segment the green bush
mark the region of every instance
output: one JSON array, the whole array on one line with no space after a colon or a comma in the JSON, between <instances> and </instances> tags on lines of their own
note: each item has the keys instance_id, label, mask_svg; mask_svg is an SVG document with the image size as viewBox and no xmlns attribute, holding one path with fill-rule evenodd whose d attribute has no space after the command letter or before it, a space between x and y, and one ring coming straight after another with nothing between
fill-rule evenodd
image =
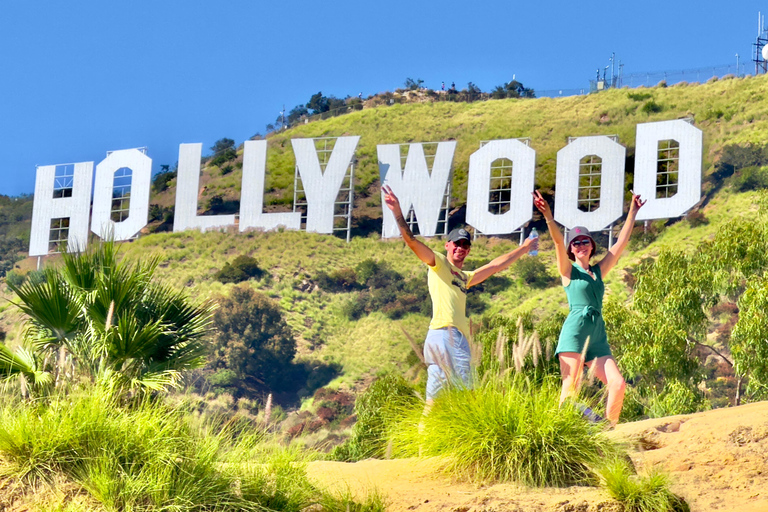
<instances>
[{"instance_id":1,"label":"green bush","mask_svg":"<svg viewBox=\"0 0 768 512\"><path fill-rule=\"evenodd\" d=\"M207 367L215 375L224 370L229 370L235 373L236 379L228 381L228 386L232 386L245 393L268 392L281 388L292 375L291 363L296 352L296 341L279 305L267 297L243 284L232 288L230 295L219 299L219 307L214 314L213 323L217 331L213 337L212 350Z\"/></svg>"},{"instance_id":2,"label":"green bush","mask_svg":"<svg viewBox=\"0 0 768 512\"><path fill-rule=\"evenodd\" d=\"M688 385L676 380L669 380L665 382L663 391L657 395L654 393L648 400L645 413L652 418L658 418L675 415L684 414L702 411L710 408L709 404L705 397L696 389L692 385Z\"/></svg>"},{"instance_id":3,"label":"green bush","mask_svg":"<svg viewBox=\"0 0 768 512\"><path fill-rule=\"evenodd\" d=\"M392 373L378 377L357 399L353 408L358 420L353 427L352 436L345 443L336 447L331 455L331 459L345 461L355 461L373 457L384 458L387 446L389 430L398 414L404 409L416 407L421 407L421 402L415 394L413 389L401 375Z\"/></svg>"},{"instance_id":4,"label":"green bush","mask_svg":"<svg viewBox=\"0 0 768 512\"><path fill-rule=\"evenodd\" d=\"M686 215L686 219L691 227L691 228L695 228L704 225L708 225L709 221L705 215L699 210L695 210L690 212Z\"/></svg>"},{"instance_id":5,"label":"green bush","mask_svg":"<svg viewBox=\"0 0 768 512\"><path fill-rule=\"evenodd\" d=\"M764 189L768 188L768 167L761 167L751 166L743 168L735 173L729 180L734 191L741 192Z\"/></svg>"},{"instance_id":6,"label":"green bush","mask_svg":"<svg viewBox=\"0 0 768 512\"><path fill-rule=\"evenodd\" d=\"M317 275L315 280L320 288L325 291L333 293L348 292L362 288L358 282L358 276L353 268L345 267L329 273L321 270Z\"/></svg>"},{"instance_id":7,"label":"green bush","mask_svg":"<svg viewBox=\"0 0 768 512\"><path fill-rule=\"evenodd\" d=\"M503 376L485 379L473 390L454 389L443 391L436 399L426 417L419 408L413 408L393 430L393 453L397 456L436 456L445 458L448 470L457 477L480 482L512 482L537 486L555 486L592 483L595 479L594 470L606 456L617 452L615 446L601 431L603 427L586 421L575 407L559 407L560 378L550 377L537 381L515 373L506 372Z\"/></svg>"},{"instance_id":8,"label":"green bush","mask_svg":"<svg viewBox=\"0 0 768 512\"><path fill-rule=\"evenodd\" d=\"M657 103L651 99L644 104L641 109L642 112L648 114L654 113L658 113L663 111L663 106Z\"/></svg>"},{"instance_id":9,"label":"green bush","mask_svg":"<svg viewBox=\"0 0 768 512\"><path fill-rule=\"evenodd\" d=\"M152 188L155 193L159 193L165 191L169 186L169 182L177 177L177 171L175 170L173 171L168 171L156 174L153 178L152 183Z\"/></svg>"},{"instance_id":10,"label":"green bush","mask_svg":"<svg viewBox=\"0 0 768 512\"><path fill-rule=\"evenodd\" d=\"M226 262L223 268L214 274L214 278L221 283L239 283L254 278L260 278L264 275L264 271L258 266L258 262L255 258L245 255L240 255L231 262Z\"/></svg>"},{"instance_id":11,"label":"green bush","mask_svg":"<svg viewBox=\"0 0 768 512\"><path fill-rule=\"evenodd\" d=\"M318 286L325 291L336 293L360 290L359 294L345 302L342 307L343 314L350 320L355 320L374 311L380 311L392 319L397 319L409 313L418 313L427 315L431 312L426 278L408 279L386 265L371 259L366 259L357 265L354 269L347 267L329 273L322 271L314 278Z\"/></svg>"},{"instance_id":12,"label":"green bush","mask_svg":"<svg viewBox=\"0 0 768 512\"><path fill-rule=\"evenodd\" d=\"M669 478L664 474L655 470L645 477L637 477L624 459L616 458L610 460L599 471L602 485L614 499L621 503L625 512L688 512L690 509L685 501L671 492L669 488Z\"/></svg>"},{"instance_id":13,"label":"green bush","mask_svg":"<svg viewBox=\"0 0 768 512\"><path fill-rule=\"evenodd\" d=\"M524 283L534 288L545 288L555 281L553 276L549 274L547 267L543 261L539 258L533 257L522 257L514 265L514 271L517 276L522 279Z\"/></svg>"},{"instance_id":14,"label":"green bush","mask_svg":"<svg viewBox=\"0 0 768 512\"><path fill-rule=\"evenodd\" d=\"M13 286L21 286L24 282L26 278L26 275L18 273L12 270L6 273L6 283Z\"/></svg>"}]
</instances>

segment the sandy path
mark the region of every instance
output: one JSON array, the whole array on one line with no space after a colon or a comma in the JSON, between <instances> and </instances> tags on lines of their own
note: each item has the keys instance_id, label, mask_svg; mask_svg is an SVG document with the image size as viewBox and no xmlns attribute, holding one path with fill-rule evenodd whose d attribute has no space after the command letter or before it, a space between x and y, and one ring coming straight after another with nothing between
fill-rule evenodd
<instances>
[{"instance_id":1,"label":"sandy path","mask_svg":"<svg viewBox=\"0 0 768 512\"><path fill-rule=\"evenodd\" d=\"M727 510L741 512L768 512L768 401L738 407L620 425L610 436L633 445L632 458L639 471L658 464L671 474L673 482L673 491L684 497L694 511ZM439 472L437 461L420 459L376 460L371 459L353 464L323 461L311 463L308 468L309 476L319 484L334 489L351 492L360 498L374 491L383 494L391 511L499 512L503 511L610 512L620 510L607 494L597 489L584 487L528 489L509 484L478 486L455 481Z\"/></svg>"}]
</instances>

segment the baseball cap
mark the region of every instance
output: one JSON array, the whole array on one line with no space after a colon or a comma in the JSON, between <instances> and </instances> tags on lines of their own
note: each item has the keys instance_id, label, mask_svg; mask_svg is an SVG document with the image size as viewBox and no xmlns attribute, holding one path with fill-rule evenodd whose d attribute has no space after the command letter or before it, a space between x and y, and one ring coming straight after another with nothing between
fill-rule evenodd
<instances>
[{"instance_id":1,"label":"baseball cap","mask_svg":"<svg viewBox=\"0 0 768 512\"><path fill-rule=\"evenodd\" d=\"M454 228L448 235L447 240L450 242L457 242L461 240L465 240L471 244L471 237L469 233L463 228Z\"/></svg>"},{"instance_id":2,"label":"baseball cap","mask_svg":"<svg viewBox=\"0 0 768 512\"><path fill-rule=\"evenodd\" d=\"M592 248L590 255L590 257L595 254L596 250L596 244L590 232L586 227L582 226L576 226L569 230L568 233L566 243L566 251L569 259L573 260L575 259L571 250L571 244L573 240L579 237L586 237L590 240Z\"/></svg>"}]
</instances>

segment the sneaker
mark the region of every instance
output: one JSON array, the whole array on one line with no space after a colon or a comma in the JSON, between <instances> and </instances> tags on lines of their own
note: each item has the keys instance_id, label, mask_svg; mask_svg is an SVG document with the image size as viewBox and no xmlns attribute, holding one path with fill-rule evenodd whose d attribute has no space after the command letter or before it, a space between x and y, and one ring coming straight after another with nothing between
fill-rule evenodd
<instances>
[{"instance_id":1,"label":"sneaker","mask_svg":"<svg viewBox=\"0 0 768 512\"><path fill-rule=\"evenodd\" d=\"M575 408L580 411L586 420L592 423L600 423L606 420L590 408L584 404L578 403L574 403Z\"/></svg>"}]
</instances>

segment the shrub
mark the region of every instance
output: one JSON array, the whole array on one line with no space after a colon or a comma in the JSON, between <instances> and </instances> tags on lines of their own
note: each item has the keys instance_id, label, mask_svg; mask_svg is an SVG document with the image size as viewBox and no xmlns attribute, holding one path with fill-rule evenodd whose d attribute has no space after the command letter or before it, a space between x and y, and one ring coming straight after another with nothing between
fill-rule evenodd
<instances>
[{"instance_id":1,"label":"shrub","mask_svg":"<svg viewBox=\"0 0 768 512\"><path fill-rule=\"evenodd\" d=\"M540 379L545 375L559 375L559 363L553 355L553 348L562 325L561 315L556 315L557 332L554 336L554 344L552 344L551 322L543 322L535 328L530 313L512 317L494 316L488 326L484 326L474 335L474 340L482 349L481 361L477 369L480 378L493 378L510 368L514 368L516 372L522 372ZM541 327L545 328L543 332L539 332Z\"/></svg>"},{"instance_id":2,"label":"shrub","mask_svg":"<svg viewBox=\"0 0 768 512\"><path fill-rule=\"evenodd\" d=\"M207 213L216 214L224 214L239 213L239 200L231 200L225 199L223 195L216 194L209 199L206 210Z\"/></svg>"},{"instance_id":3,"label":"shrub","mask_svg":"<svg viewBox=\"0 0 768 512\"><path fill-rule=\"evenodd\" d=\"M703 213L699 210L695 210L690 212L686 215L686 219L691 227L695 228L709 223L709 221Z\"/></svg>"},{"instance_id":4,"label":"shrub","mask_svg":"<svg viewBox=\"0 0 768 512\"><path fill-rule=\"evenodd\" d=\"M402 410L415 407L420 409L421 401L414 395L414 390L400 374L389 373L379 377L370 385L368 389L357 398L354 408L357 419L353 429L351 438L343 444L336 447L330 456L335 460L348 461L355 461L373 457L383 458L385 454L388 440L389 430Z\"/></svg>"},{"instance_id":5,"label":"shrub","mask_svg":"<svg viewBox=\"0 0 768 512\"><path fill-rule=\"evenodd\" d=\"M528 285L534 288L544 288L554 281L553 277L549 273L547 267L540 258L532 257L521 258L515 263L514 272L519 277Z\"/></svg>"},{"instance_id":6,"label":"shrub","mask_svg":"<svg viewBox=\"0 0 768 512\"><path fill-rule=\"evenodd\" d=\"M328 273L321 271L315 279L321 289L331 292L345 292L361 290L360 294L344 303L342 307L343 314L350 320L359 319L365 314L381 310L388 318L397 319L408 313L429 314L428 287L425 279L408 279L384 264L371 259L366 259L353 269L348 267Z\"/></svg>"},{"instance_id":7,"label":"shrub","mask_svg":"<svg viewBox=\"0 0 768 512\"><path fill-rule=\"evenodd\" d=\"M437 456L445 458L448 471L461 478L483 482L517 482L525 485L550 486L591 483L594 479L593 469L609 454L616 453L616 448L602 432L602 426L587 422L576 408L559 407L560 378L550 377L537 382L518 374L507 373L502 377L486 379L473 390L459 389L443 390L426 416L416 407L393 429L393 453L398 456Z\"/></svg>"},{"instance_id":8,"label":"shrub","mask_svg":"<svg viewBox=\"0 0 768 512\"><path fill-rule=\"evenodd\" d=\"M169 186L169 182L177 177L177 170L168 171L156 174L152 181L152 188L155 193L159 193L165 191Z\"/></svg>"},{"instance_id":9,"label":"shrub","mask_svg":"<svg viewBox=\"0 0 768 512\"><path fill-rule=\"evenodd\" d=\"M644 104L641 109L642 112L648 114L654 113L658 113L663 111L663 106L657 103L651 99Z\"/></svg>"},{"instance_id":10,"label":"shrub","mask_svg":"<svg viewBox=\"0 0 768 512\"><path fill-rule=\"evenodd\" d=\"M212 157L208 163L211 165L219 166L224 163L237 157L234 140L227 138L220 139L210 148L214 153Z\"/></svg>"},{"instance_id":11,"label":"shrub","mask_svg":"<svg viewBox=\"0 0 768 512\"><path fill-rule=\"evenodd\" d=\"M734 191L739 192L743 192L768 188L768 167L761 167L751 166L742 169L734 174L730 179L730 184Z\"/></svg>"},{"instance_id":12,"label":"shrub","mask_svg":"<svg viewBox=\"0 0 768 512\"><path fill-rule=\"evenodd\" d=\"M345 267L329 273L322 271L316 276L316 281L318 285L322 290L334 293L352 291L360 288L358 282L358 276L353 268Z\"/></svg>"},{"instance_id":13,"label":"shrub","mask_svg":"<svg viewBox=\"0 0 768 512\"><path fill-rule=\"evenodd\" d=\"M653 393L649 399L645 411L648 416L652 418L659 418L669 416L696 412L710 408L707 400L692 385L688 385L676 380L666 380L663 391L658 394Z\"/></svg>"},{"instance_id":14,"label":"shrub","mask_svg":"<svg viewBox=\"0 0 768 512\"><path fill-rule=\"evenodd\" d=\"M19 287L23 284L26 278L26 275L18 273L12 270L6 273L6 283L10 285Z\"/></svg>"},{"instance_id":15,"label":"shrub","mask_svg":"<svg viewBox=\"0 0 768 512\"><path fill-rule=\"evenodd\" d=\"M264 275L264 271L259 267L256 259L246 255L240 255L234 259L231 263L227 262L221 270L217 271L214 275L215 279L222 283L239 283L254 278L260 278Z\"/></svg>"},{"instance_id":16,"label":"shrub","mask_svg":"<svg viewBox=\"0 0 768 512\"><path fill-rule=\"evenodd\" d=\"M270 391L280 387L291 375L291 363L296 351L296 342L279 306L264 295L256 292L245 285L240 285L233 288L228 297L219 299L219 309L214 313L213 323L217 330L213 340L212 352L208 368L217 372L226 369L236 373L236 380L230 384L242 391Z\"/></svg>"},{"instance_id":17,"label":"shrub","mask_svg":"<svg viewBox=\"0 0 768 512\"><path fill-rule=\"evenodd\" d=\"M341 510L346 506L330 496L323 496L309 481L296 453L266 446L262 432L237 427L237 440L228 426L197 431L188 425L181 410L166 406L159 399L143 400L124 409L102 393L91 390L86 394L77 394L66 397L55 396L45 402L5 402L0 411L0 452L14 478L33 483L42 481L55 482L62 478L75 483L93 500L106 510L175 510L179 511L302 510L318 502L328 502L328 510Z\"/></svg>"},{"instance_id":18,"label":"shrub","mask_svg":"<svg viewBox=\"0 0 768 512\"><path fill-rule=\"evenodd\" d=\"M664 474L658 471L652 471L648 476L642 477L635 476L626 461L616 458L611 460L600 469L601 484L613 498L622 504L624 512L682 512L690 510L685 501L671 492L669 488L669 478Z\"/></svg>"},{"instance_id":19,"label":"shrub","mask_svg":"<svg viewBox=\"0 0 768 512\"><path fill-rule=\"evenodd\" d=\"M627 93L628 98L634 101L643 101L647 99L653 98L653 94L649 92L628 92L628 95Z\"/></svg>"}]
</instances>

